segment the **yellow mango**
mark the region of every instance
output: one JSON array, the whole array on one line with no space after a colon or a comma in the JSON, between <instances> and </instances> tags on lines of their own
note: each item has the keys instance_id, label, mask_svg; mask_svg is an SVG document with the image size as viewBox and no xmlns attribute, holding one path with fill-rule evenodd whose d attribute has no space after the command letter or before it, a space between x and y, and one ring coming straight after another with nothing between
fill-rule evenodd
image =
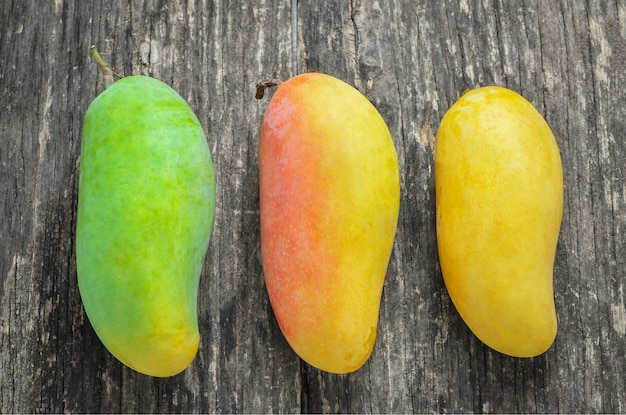
<instances>
[{"instance_id":1,"label":"yellow mango","mask_svg":"<svg viewBox=\"0 0 626 415\"><path fill-rule=\"evenodd\" d=\"M453 303L466 324L483 343L501 353L517 357L532 357L543 353L551 346L558 331L553 290L553 268L563 209L563 176L561 160L556 141L547 123L535 108L519 94L506 88L490 86L468 91L448 110L442 120L436 137L435 164L437 236L440 262L445 284Z\"/></svg>"}]
</instances>

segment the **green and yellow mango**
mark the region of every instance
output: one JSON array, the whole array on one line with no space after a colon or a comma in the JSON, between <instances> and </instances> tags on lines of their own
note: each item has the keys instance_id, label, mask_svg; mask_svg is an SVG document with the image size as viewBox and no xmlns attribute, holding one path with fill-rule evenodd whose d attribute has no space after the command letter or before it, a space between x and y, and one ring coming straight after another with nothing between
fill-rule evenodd
<instances>
[{"instance_id":1,"label":"green and yellow mango","mask_svg":"<svg viewBox=\"0 0 626 415\"><path fill-rule=\"evenodd\" d=\"M168 377L183 371L193 360L198 349L197 296L199 281L213 226L215 205L215 180L209 148L200 123L187 103L172 88L153 78L142 76L128 76L112 84L93 101L87 110L83 126L80 165L78 211L76 234L76 255L79 289L87 316L102 342L115 357L132 369L151 376Z\"/></svg>"}]
</instances>

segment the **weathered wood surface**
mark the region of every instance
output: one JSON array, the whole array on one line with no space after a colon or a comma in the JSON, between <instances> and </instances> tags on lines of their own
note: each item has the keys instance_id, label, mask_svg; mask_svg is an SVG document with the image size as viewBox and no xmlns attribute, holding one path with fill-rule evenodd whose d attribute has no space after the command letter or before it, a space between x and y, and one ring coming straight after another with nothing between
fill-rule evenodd
<instances>
[{"instance_id":1,"label":"weathered wood surface","mask_svg":"<svg viewBox=\"0 0 626 415\"><path fill-rule=\"evenodd\" d=\"M625 309L626 227L626 4L625 0L578 1L381 1L175 0L51 1L7 0L0 3L0 206L0 412L626 412L626 313ZM94 43L113 67L122 73L151 75L175 87L189 102L206 130L218 178L217 219L200 286L199 315L202 340L197 360L183 374L167 379L148 378L124 367L107 352L96 337L82 309L76 281L74 242L81 125L88 104L103 87L102 78L87 53ZM259 126L268 100L254 100L254 85L269 75L284 78L303 71L323 71L356 86L375 104L389 125L398 150L402 175L402 195L399 227L382 299L377 345L369 361L358 372L342 376L323 373L299 361L284 340L273 317L264 286L260 254L257 163ZM556 341L548 352L534 359L514 359L490 350L472 336L452 306L441 277L436 248L433 161L434 136L443 115L464 89L495 83L517 90L533 103L550 123L562 153L565 178L565 208L555 267L555 298L560 326Z\"/></svg>"}]
</instances>

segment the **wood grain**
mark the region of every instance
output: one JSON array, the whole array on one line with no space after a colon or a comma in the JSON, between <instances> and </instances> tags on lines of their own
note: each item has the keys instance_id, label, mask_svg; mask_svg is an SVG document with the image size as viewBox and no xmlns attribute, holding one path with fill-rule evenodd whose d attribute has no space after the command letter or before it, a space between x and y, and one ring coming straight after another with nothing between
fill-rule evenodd
<instances>
[{"instance_id":1,"label":"wood grain","mask_svg":"<svg viewBox=\"0 0 626 415\"><path fill-rule=\"evenodd\" d=\"M169 1L117 0L104 2L9 0L0 3L0 211L0 412L208 412L212 413L323 412L626 412L626 305L625 290L626 226L626 1L614 0L596 2L467 0L456 2L401 1L177 0ZM150 75L170 84L190 103L204 127L213 156L218 183L216 223L201 281L198 309L202 339L197 359L184 373L169 379L151 379L124 367L103 348L85 316L77 289L74 244L81 124L88 105L103 88L103 80L88 54L94 43L113 68L123 73ZM372 101L387 122L399 153L402 195L398 230L382 299L377 344L369 361L357 372L346 375L325 374L299 360L282 337L266 297L260 253L258 198L258 133L269 97L255 101L255 84L270 77L286 78L303 71L323 71L354 85ZM513 359L488 349L471 334L454 309L443 284L436 250L433 149L440 118L465 89L490 84L502 85L520 92L545 116L559 144L564 167L565 208L554 273L559 333L549 352L532 359Z\"/></svg>"}]
</instances>

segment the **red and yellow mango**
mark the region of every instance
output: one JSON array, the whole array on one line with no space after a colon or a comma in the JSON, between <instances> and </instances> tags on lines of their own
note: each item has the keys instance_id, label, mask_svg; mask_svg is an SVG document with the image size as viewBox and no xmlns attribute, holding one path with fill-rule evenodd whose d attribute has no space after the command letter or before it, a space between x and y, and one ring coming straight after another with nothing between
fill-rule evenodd
<instances>
[{"instance_id":1,"label":"red and yellow mango","mask_svg":"<svg viewBox=\"0 0 626 415\"><path fill-rule=\"evenodd\" d=\"M317 73L305 73L280 84L268 105L262 125L259 154L261 242L265 280L272 307L283 334L296 353L308 363L322 370L335 373L353 372L361 367L371 354L375 342L381 294L395 236L399 207L399 171L396 150L386 124L374 106L356 89L331 76Z\"/></svg>"}]
</instances>

